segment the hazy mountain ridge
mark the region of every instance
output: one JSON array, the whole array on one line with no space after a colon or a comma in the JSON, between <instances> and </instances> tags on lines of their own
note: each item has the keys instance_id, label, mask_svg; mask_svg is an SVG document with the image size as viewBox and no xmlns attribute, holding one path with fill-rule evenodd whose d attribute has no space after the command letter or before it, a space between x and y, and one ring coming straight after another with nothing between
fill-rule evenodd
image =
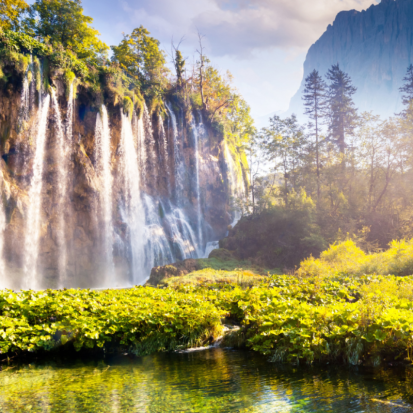
<instances>
[{"instance_id":1,"label":"hazy mountain ridge","mask_svg":"<svg viewBox=\"0 0 413 413\"><path fill-rule=\"evenodd\" d=\"M339 63L342 70L349 74L358 90L354 99L357 107L362 111L372 111L385 117L390 116L401 110L401 98L399 90L408 66L413 60L413 0L382 0L380 4L372 6L366 10L359 12L355 10L341 12L337 15L333 25L329 25L324 33L317 42L310 47L304 65L304 76L299 90L291 100L288 114L295 113L301 118L303 111L302 95L304 87L304 80L314 68L324 75L332 64Z\"/></svg>"}]
</instances>

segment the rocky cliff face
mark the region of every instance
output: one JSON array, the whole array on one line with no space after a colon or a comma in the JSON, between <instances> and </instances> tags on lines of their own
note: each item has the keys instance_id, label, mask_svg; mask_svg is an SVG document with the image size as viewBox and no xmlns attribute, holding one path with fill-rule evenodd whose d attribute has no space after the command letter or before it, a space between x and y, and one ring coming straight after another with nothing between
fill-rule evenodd
<instances>
[{"instance_id":1,"label":"rocky cliff face","mask_svg":"<svg viewBox=\"0 0 413 413\"><path fill-rule=\"evenodd\" d=\"M413 0L382 0L380 4L371 6L368 10L360 12L354 10L339 12L333 24L328 26L326 31L321 37L309 50L304 65L304 75L302 83L298 92L291 100L289 112L301 116L303 112L302 96L304 87L304 80L314 68L324 75L332 64L339 63L342 70L349 74L358 90L354 99L357 107L362 111L372 111L385 117L391 116L401 111L401 100L399 89L402 84L408 65L413 62Z\"/></svg>"},{"instance_id":2,"label":"rocky cliff face","mask_svg":"<svg viewBox=\"0 0 413 413\"><path fill-rule=\"evenodd\" d=\"M146 199L143 223L148 238L144 247L145 274L140 274L139 282L144 282L152 266L166 264L170 261L201 256L207 242L223 237L233 218L230 206L230 178L225 157L223 136L213 131L207 123L202 121L202 114L183 110L176 101L169 105L175 109L162 117L148 114L146 129L147 163L144 177L138 177L140 196ZM64 205L58 197L61 181L58 171L61 160L58 148L58 121L55 108L49 108L43 164L39 230L39 247L35 270L40 280L36 286L40 288L61 286L94 287L102 286L102 278L107 260L102 243L102 229L104 224L99 213L103 183L96 168L96 118L102 103L92 101L85 90L80 89L74 105L73 134L67 159L67 199ZM31 286L27 279L33 272L27 266L28 212L30 203L29 190L32 184L39 114L38 93L30 86L29 114L22 122L22 85L11 84L0 91L1 185L6 218L6 228L4 234L4 258L6 269L0 280L0 287L18 288ZM137 283L137 279L132 277L133 253L130 225L125 218L123 192L124 178L121 171L121 155L122 107L110 101L105 101L108 110L111 135L110 140L111 174L113 179L112 222L111 240L115 275L113 286ZM53 80L61 118L67 118L67 94L58 73ZM177 196L176 164L182 162L181 191ZM135 138L139 135L135 127L141 114L135 112L131 122ZM65 276L62 282L62 243L65 251L64 270ZM197 195L195 175L198 171L199 191ZM194 144L194 132L198 137L198 151ZM200 225L201 240L197 238L197 225ZM61 235L62 221L65 228L63 239ZM180 152L180 160L175 156L178 148ZM177 119L175 129L172 116Z\"/></svg>"}]
</instances>

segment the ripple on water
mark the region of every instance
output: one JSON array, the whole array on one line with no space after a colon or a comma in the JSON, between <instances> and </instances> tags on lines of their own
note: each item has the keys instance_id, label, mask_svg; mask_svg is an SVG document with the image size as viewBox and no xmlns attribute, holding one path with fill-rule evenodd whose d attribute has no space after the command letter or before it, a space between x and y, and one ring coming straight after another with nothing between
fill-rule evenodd
<instances>
[{"instance_id":1,"label":"ripple on water","mask_svg":"<svg viewBox=\"0 0 413 413\"><path fill-rule=\"evenodd\" d=\"M12 366L0 373L0 412L228 412L287 412L324 412L347 413L355 412L404 413L413 411L413 369L388 370L380 369L352 368L340 366L322 367L294 367L269 363L266 358L255 353L217 349L210 349L205 351L181 354L159 354L142 358L122 356L91 360L80 359L68 361L41 362L30 365Z\"/></svg>"}]
</instances>

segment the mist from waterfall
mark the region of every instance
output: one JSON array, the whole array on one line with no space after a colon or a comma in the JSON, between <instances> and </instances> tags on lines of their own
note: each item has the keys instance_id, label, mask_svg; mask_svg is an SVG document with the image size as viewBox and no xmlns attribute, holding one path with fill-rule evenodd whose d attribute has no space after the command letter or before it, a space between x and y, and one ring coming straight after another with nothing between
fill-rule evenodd
<instances>
[{"instance_id":1,"label":"mist from waterfall","mask_svg":"<svg viewBox=\"0 0 413 413\"><path fill-rule=\"evenodd\" d=\"M44 99L39 99L41 103L38 116L34 158L33 165L33 175L31 179L28 196L30 203L27 211L24 250L24 275L23 288L38 288L41 284L38 278L37 269L39 249L41 217L42 190L43 186L43 173L45 149L47 127L50 102L50 94Z\"/></svg>"},{"instance_id":2,"label":"mist from waterfall","mask_svg":"<svg viewBox=\"0 0 413 413\"><path fill-rule=\"evenodd\" d=\"M112 202L113 196L112 192L113 180L111 169L111 139L108 114L106 107L102 105L100 113L97 114L95 133L95 149L96 171L101 183L101 190L99 194L99 212L102 224L100 227L100 236L103 246L103 257L105 276L104 284L110 286L116 284L113 257L113 230L112 207Z\"/></svg>"}]
</instances>

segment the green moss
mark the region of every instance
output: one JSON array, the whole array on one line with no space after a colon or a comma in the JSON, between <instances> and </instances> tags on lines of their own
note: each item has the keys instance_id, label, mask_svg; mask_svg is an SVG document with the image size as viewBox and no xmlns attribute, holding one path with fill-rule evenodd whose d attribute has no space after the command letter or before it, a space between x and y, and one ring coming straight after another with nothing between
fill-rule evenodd
<instances>
[{"instance_id":1,"label":"green moss","mask_svg":"<svg viewBox=\"0 0 413 413\"><path fill-rule=\"evenodd\" d=\"M67 69L64 74L65 87L66 93L66 97L68 97L70 92L70 88L73 83L75 82L76 78L76 76L71 70Z\"/></svg>"},{"instance_id":2,"label":"green moss","mask_svg":"<svg viewBox=\"0 0 413 413\"><path fill-rule=\"evenodd\" d=\"M133 110L134 106L132 100L129 96L125 96L124 98L123 96L123 110L126 115L131 119L133 114Z\"/></svg>"}]
</instances>

